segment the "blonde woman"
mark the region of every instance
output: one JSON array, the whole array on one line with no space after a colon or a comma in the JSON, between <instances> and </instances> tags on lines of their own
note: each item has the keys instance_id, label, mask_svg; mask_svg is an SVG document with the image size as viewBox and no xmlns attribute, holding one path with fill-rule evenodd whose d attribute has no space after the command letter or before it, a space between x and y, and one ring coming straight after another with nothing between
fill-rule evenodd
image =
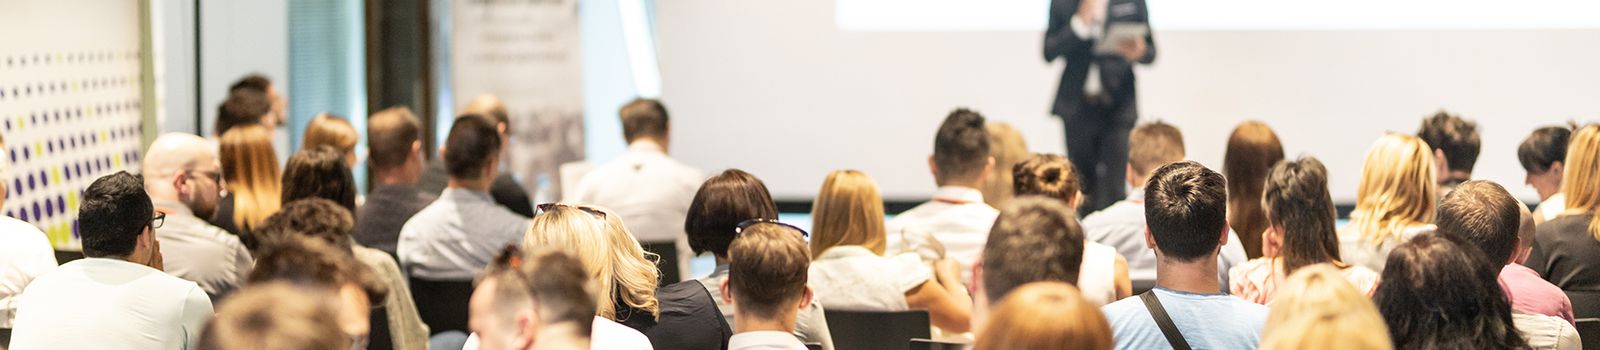
<instances>
[{"instance_id":1,"label":"blonde woman","mask_svg":"<svg viewBox=\"0 0 1600 350\"><path fill-rule=\"evenodd\" d=\"M986 203L995 208L1002 207L1016 196L1012 191L1012 183L1013 175L1007 170L1030 156L1025 140L1020 132L1008 123L1000 122L987 122L986 128L990 141L990 155L994 160L994 171L991 176L985 179L980 188Z\"/></svg>"},{"instance_id":2,"label":"blonde woman","mask_svg":"<svg viewBox=\"0 0 1600 350\"><path fill-rule=\"evenodd\" d=\"M278 210L281 205L281 175L272 143L272 131L265 126L250 124L232 128L221 136L219 156L228 193L220 201L211 223L242 238L249 248L254 249L254 243L249 234L250 229Z\"/></svg>"},{"instance_id":3,"label":"blonde woman","mask_svg":"<svg viewBox=\"0 0 1600 350\"><path fill-rule=\"evenodd\" d=\"M1112 348L1112 334L1109 324L1098 308L1084 299L1072 285L1061 282L1035 282L1017 288L1001 300L993 310L985 326L977 335L975 350L990 350L1011 349L1108 350Z\"/></svg>"},{"instance_id":4,"label":"blonde woman","mask_svg":"<svg viewBox=\"0 0 1600 350\"><path fill-rule=\"evenodd\" d=\"M1358 190L1356 207L1350 216L1350 223L1338 232L1342 261L1349 264L1363 266L1375 271L1382 271L1389 253L1396 246L1417 235L1433 231L1436 211L1436 171L1432 152L1427 144L1415 136L1393 133L1389 133L1377 140L1367 154Z\"/></svg>"},{"instance_id":5,"label":"blonde woman","mask_svg":"<svg viewBox=\"0 0 1600 350\"><path fill-rule=\"evenodd\" d=\"M921 260L917 253L904 253L890 257L884 257L886 235L882 199L876 184L866 174L853 170L841 170L830 173L823 185L812 212L815 233L811 238L810 245L814 259L809 268L809 281L820 303L836 310L882 311L927 310L933 325L947 331L963 332L970 327L971 299L959 278L960 270L948 260L937 263L941 268L937 273Z\"/></svg>"},{"instance_id":6,"label":"blonde woman","mask_svg":"<svg viewBox=\"0 0 1600 350\"><path fill-rule=\"evenodd\" d=\"M348 120L342 117L322 112L312 119L307 125L303 135L301 150L315 149L321 146L330 146L339 151L345 160L348 166L353 168L356 164L357 160L355 149L360 137L358 132Z\"/></svg>"},{"instance_id":7,"label":"blonde woman","mask_svg":"<svg viewBox=\"0 0 1600 350\"><path fill-rule=\"evenodd\" d=\"M1272 303L1261 344L1261 349L1384 350L1392 348L1387 326L1374 304L1367 295L1348 283L1340 269L1326 264L1310 265L1293 273L1279 292L1279 297Z\"/></svg>"},{"instance_id":8,"label":"blonde woman","mask_svg":"<svg viewBox=\"0 0 1600 350\"><path fill-rule=\"evenodd\" d=\"M713 306L715 302L707 291L696 280L657 289L659 273L654 264L655 255L644 251L620 218L608 209L591 206L560 204L543 204L538 206L539 211L530 224L523 243L525 251L540 247L557 249L574 256L590 270L597 308L597 316L620 323L645 334L656 348L671 349L690 349L715 348L725 342L733 333Z\"/></svg>"},{"instance_id":9,"label":"blonde woman","mask_svg":"<svg viewBox=\"0 0 1600 350\"><path fill-rule=\"evenodd\" d=\"M1600 266L1600 241L1600 215L1596 215L1600 207L1600 124L1591 124L1580 128L1571 137L1565 161L1561 193L1565 194L1566 211L1554 219L1538 225L1531 254L1528 259L1527 265L1563 290L1600 290L1600 275L1595 269Z\"/></svg>"}]
</instances>

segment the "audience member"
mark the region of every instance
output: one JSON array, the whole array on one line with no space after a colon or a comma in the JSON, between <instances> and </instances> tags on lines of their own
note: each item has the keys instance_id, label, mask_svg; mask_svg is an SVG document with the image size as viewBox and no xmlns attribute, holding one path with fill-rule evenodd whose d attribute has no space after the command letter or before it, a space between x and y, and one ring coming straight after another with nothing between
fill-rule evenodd
<instances>
[{"instance_id":1,"label":"audience member","mask_svg":"<svg viewBox=\"0 0 1600 350\"><path fill-rule=\"evenodd\" d=\"M271 130L255 124L234 128L221 136L219 156L227 192L220 202L210 221L214 225L238 236L248 242L250 229L268 216L277 211L281 204L281 184L278 159L272 145Z\"/></svg>"},{"instance_id":2,"label":"audience member","mask_svg":"<svg viewBox=\"0 0 1600 350\"><path fill-rule=\"evenodd\" d=\"M1600 273L1595 270L1600 264L1600 229L1600 216L1596 215L1600 207L1600 124L1591 124L1578 129L1573 136L1566 156L1561 193L1566 194L1565 211L1561 216L1539 225L1527 266L1555 285L1566 291L1600 291Z\"/></svg>"},{"instance_id":3,"label":"audience member","mask_svg":"<svg viewBox=\"0 0 1600 350\"><path fill-rule=\"evenodd\" d=\"M1536 223L1542 223L1554 219L1565 211L1565 197L1560 191L1563 178L1565 160L1572 129L1567 127L1551 126L1537 129L1520 144L1517 153L1519 161L1526 173L1525 183L1534 188L1541 201L1537 207Z\"/></svg>"},{"instance_id":4,"label":"audience member","mask_svg":"<svg viewBox=\"0 0 1600 350\"><path fill-rule=\"evenodd\" d=\"M1509 303L1496 282L1497 268L1480 250L1453 234L1429 234L1418 236L1398 246L1389 256L1382 283L1374 295L1374 301L1387 322L1394 347L1398 349L1574 349L1580 346L1577 333L1570 324L1551 318L1541 319L1550 322L1528 323L1526 328L1520 327L1521 317L1514 316Z\"/></svg>"},{"instance_id":5,"label":"audience member","mask_svg":"<svg viewBox=\"0 0 1600 350\"><path fill-rule=\"evenodd\" d=\"M197 283L214 301L219 300L242 283L254 264L253 258L238 237L206 222L214 213L220 200L223 172L215 153L203 138L191 134L169 133L157 138L148 149L142 162L142 176L145 189L153 202L155 210L166 215L165 224L156 230L156 237L164 248L164 271L177 277Z\"/></svg>"},{"instance_id":6,"label":"audience member","mask_svg":"<svg viewBox=\"0 0 1600 350\"><path fill-rule=\"evenodd\" d=\"M812 211L814 235L810 239L810 250L814 258L809 267L809 283L816 291L816 300L836 310L885 311L927 310L933 325L947 331L962 332L970 328L971 300L965 286L959 281L960 267L947 258L934 264L941 268L938 273L913 252L884 257L885 240L883 203L876 184L866 174L853 170L842 170L830 173L818 195Z\"/></svg>"},{"instance_id":7,"label":"audience member","mask_svg":"<svg viewBox=\"0 0 1600 350\"><path fill-rule=\"evenodd\" d=\"M1316 264L1299 269L1287 278L1275 301L1271 305L1261 343L1261 349L1302 350L1385 350L1392 349L1388 328L1368 294L1354 287L1348 282L1342 269L1326 264Z\"/></svg>"},{"instance_id":8,"label":"audience member","mask_svg":"<svg viewBox=\"0 0 1600 350\"><path fill-rule=\"evenodd\" d=\"M736 324L734 310L720 291L721 286L728 277L730 266L728 247L738 234L737 224L757 219L776 220L779 213L764 183L753 175L738 169L729 169L708 179L701 185L692 201L685 223L685 228L690 244L696 255L710 253L715 257L716 265L711 275L697 279L711 294L729 326ZM809 308L799 314L795 334L805 343L821 343L824 350L833 350L832 342L822 306L814 301Z\"/></svg>"},{"instance_id":9,"label":"audience member","mask_svg":"<svg viewBox=\"0 0 1600 350\"><path fill-rule=\"evenodd\" d=\"M270 106L270 114L259 122L272 129L286 121L287 101L280 88L264 75L252 73L235 82L229 89L230 93L245 91L258 93L265 97ZM226 130L218 131L219 135Z\"/></svg>"},{"instance_id":10,"label":"audience member","mask_svg":"<svg viewBox=\"0 0 1600 350\"><path fill-rule=\"evenodd\" d=\"M421 319L404 277L393 258L379 250L351 244L351 236L354 224L348 210L343 206L323 197L309 197L291 200L278 212L264 220L256 235L266 241L292 239L298 237L318 239L341 251L349 251L355 260L370 271L369 277L389 291L384 298L373 300L379 303L384 313L372 315L371 320L374 335L388 336L384 339L374 339L374 345L383 345L397 349L423 349L428 345L429 328Z\"/></svg>"},{"instance_id":11,"label":"audience member","mask_svg":"<svg viewBox=\"0 0 1600 350\"><path fill-rule=\"evenodd\" d=\"M589 274L580 260L554 249L538 248L525 255L516 247L509 245L481 277L472 297L470 326L478 342L469 341L467 348L491 350L563 349L651 349L648 339L640 332L596 315L597 310Z\"/></svg>"},{"instance_id":12,"label":"audience member","mask_svg":"<svg viewBox=\"0 0 1600 350\"><path fill-rule=\"evenodd\" d=\"M352 340L341 332L337 320L339 308L338 299L328 291L297 286L288 283L270 282L243 288L218 305L216 318L209 323L200 336L199 349L207 350L254 349L263 350L351 350Z\"/></svg>"},{"instance_id":13,"label":"audience member","mask_svg":"<svg viewBox=\"0 0 1600 350\"><path fill-rule=\"evenodd\" d=\"M1038 196L1023 196L1015 199L1004 209L994 225L982 256L982 262L975 273L978 299L974 308L978 310L974 328L984 329L990 306L996 304L1013 289L1031 282L1051 281L1078 284L1084 249L1083 231L1066 205L1054 199Z\"/></svg>"},{"instance_id":14,"label":"audience member","mask_svg":"<svg viewBox=\"0 0 1600 350\"><path fill-rule=\"evenodd\" d=\"M1340 249L1336 232L1336 213L1328 188L1327 170L1318 159L1310 157L1302 157L1296 160L1282 161L1273 166L1266 176L1261 198L1268 225L1261 238L1274 254L1249 261L1230 270L1230 290L1233 295L1260 304L1267 305L1272 302L1285 279L1301 268L1318 264L1326 264L1335 267L1339 274L1365 295L1371 295L1378 282L1378 273L1363 266L1346 264L1340 260Z\"/></svg>"},{"instance_id":15,"label":"audience member","mask_svg":"<svg viewBox=\"0 0 1600 350\"><path fill-rule=\"evenodd\" d=\"M401 229L405 222L437 198L435 193L422 190L416 185L422 176L424 159L422 152L422 124L406 107L394 107L374 113L367 121L368 163L372 176L372 185L367 195L367 201L360 207L356 216L361 218L356 224L354 237L358 244L380 250L397 257L396 247Z\"/></svg>"},{"instance_id":16,"label":"audience member","mask_svg":"<svg viewBox=\"0 0 1600 350\"><path fill-rule=\"evenodd\" d=\"M334 202L350 214L356 212L356 197L358 191L353 176L340 151L330 146L303 149L291 156L285 165L281 189L282 196L281 201L285 206L294 201L307 198L320 198Z\"/></svg>"},{"instance_id":17,"label":"audience member","mask_svg":"<svg viewBox=\"0 0 1600 350\"><path fill-rule=\"evenodd\" d=\"M802 350L807 348L794 334L798 315L806 310L814 297L812 289L807 285L810 256L805 240L806 233L792 226L771 221L753 221L739 226L739 233L728 248L728 256L731 261L728 277L721 283L720 292L733 308L736 317L733 326L735 333L729 341L728 350L780 349Z\"/></svg>"},{"instance_id":18,"label":"audience member","mask_svg":"<svg viewBox=\"0 0 1600 350\"><path fill-rule=\"evenodd\" d=\"M727 340L733 333L715 308L716 303L708 291L697 282L680 283L657 289L658 272L650 259L659 258L644 251L618 215L604 208L562 204L546 204L538 207L540 214L535 217L524 240L525 248L548 247L564 251L583 261L598 288L593 291L597 306L597 315L622 324L645 334L649 344L665 349L705 349L726 347Z\"/></svg>"},{"instance_id":19,"label":"audience member","mask_svg":"<svg viewBox=\"0 0 1600 350\"><path fill-rule=\"evenodd\" d=\"M494 203L524 217L531 217L534 213L533 204L526 191L513 176L501 169L510 165L505 154L498 154L494 158L497 166L489 170L488 176L493 180L484 191L490 195ZM484 119L494 130L498 140L499 149L510 150L510 120L505 105L498 99L491 95L482 95L472 100L464 112L463 116L474 116ZM425 169L418 185L424 191L443 196L443 191L447 188L453 172L448 169L449 162L447 158L444 162L438 161L430 162Z\"/></svg>"},{"instance_id":20,"label":"audience member","mask_svg":"<svg viewBox=\"0 0 1600 350\"><path fill-rule=\"evenodd\" d=\"M1129 276L1138 290L1148 288L1157 280L1158 260L1156 252L1149 248L1146 239L1147 214L1145 188L1155 170L1164 165L1185 160L1185 147L1181 132L1172 125L1157 121L1140 125L1134 128L1129 137L1129 151L1126 178L1131 189L1126 198L1084 218L1082 224L1088 240L1114 247L1126 260ZM1246 256L1237 234L1230 229L1217 258L1219 286L1228 286L1227 273L1232 266L1246 262Z\"/></svg>"},{"instance_id":21,"label":"audience member","mask_svg":"<svg viewBox=\"0 0 1600 350\"><path fill-rule=\"evenodd\" d=\"M261 125L269 131L269 138L278 122L277 113L270 97L261 91L245 89L243 90L231 90L222 104L218 106L217 117L214 123L213 131L216 136L221 136L237 127L253 125Z\"/></svg>"},{"instance_id":22,"label":"audience member","mask_svg":"<svg viewBox=\"0 0 1600 350\"><path fill-rule=\"evenodd\" d=\"M629 231L636 233L645 250L661 257L657 263L664 283L676 283L689 275L689 245L681 224L687 215L688 207L700 183L705 177L701 172L668 156L670 141L670 121L668 111L659 101L647 99L634 99L619 110L624 137L628 145L627 151L618 158L591 171L579 183L569 201L596 205L611 208L619 215L628 219Z\"/></svg>"},{"instance_id":23,"label":"audience member","mask_svg":"<svg viewBox=\"0 0 1600 350\"><path fill-rule=\"evenodd\" d=\"M51 243L46 235L32 224L7 216L0 216L0 349L4 349L10 338L16 311L18 297L33 279L57 267L57 261ZM8 159L0 156L0 205L5 201L10 177ZM4 139L0 136L0 148L4 148Z\"/></svg>"},{"instance_id":24,"label":"audience member","mask_svg":"<svg viewBox=\"0 0 1600 350\"><path fill-rule=\"evenodd\" d=\"M990 155L995 161L994 171L982 184L980 189L984 197L985 203L994 208L999 208L1015 197L1012 184L1013 174L1009 171L1018 163L1030 157L1027 145L1021 133L1008 123L1002 122L987 122L985 128L990 140Z\"/></svg>"},{"instance_id":25,"label":"audience member","mask_svg":"<svg viewBox=\"0 0 1600 350\"><path fill-rule=\"evenodd\" d=\"M1223 176L1193 161L1183 161L1162 166L1151 173L1149 182L1144 188L1145 212L1149 222L1144 238L1148 248L1156 252L1156 287L1139 298L1124 299L1102 307L1112 328L1117 349L1177 348L1180 341L1194 348L1215 349L1255 349L1268 312L1267 308L1220 292L1216 259L1230 238L1226 218L1226 185Z\"/></svg>"},{"instance_id":26,"label":"audience member","mask_svg":"<svg viewBox=\"0 0 1600 350\"><path fill-rule=\"evenodd\" d=\"M1558 287L1546 280L1537 272L1526 266L1537 233L1534 214L1519 200L1517 203L1521 213L1518 227L1516 247L1511 256L1511 261L1500 271L1499 282L1503 291L1511 303L1514 311L1558 317L1576 325L1575 311L1569 297Z\"/></svg>"},{"instance_id":27,"label":"audience member","mask_svg":"<svg viewBox=\"0 0 1600 350\"><path fill-rule=\"evenodd\" d=\"M160 245L153 230L162 226L164 215L156 213L139 177L120 171L96 180L84 190L78 213L78 224L84 258L69 262L33 280L19 298L13 338L9 346L14 349L94 349L112 346L139 349L163 349L194 348L201 329L213 313L212 303L197 284L164 273Z\"/></svg>"},{"instance_id":28,"label":"audience member","mask_svg":"<svg viewBox=\"0 0 1600 350\"><path fill-rule=\"evenodd\" d=\"M1575 322L1568 297L1557 287L1539 278L1537 273L1521 265L1517 261L1525 252L1519 243L1519 237L1523 222L1521 213L1522 205L1498 184L1482 181L1470 181L1461 184L1440 202L1437 224L1439 233L1457 236L1480 249L1491 262L1501 269L1497 279L1515 311L1563 318L1569 323ZM1565 307L1525 309L1518 305L1563 305Z\"/></svg>"},{"instance_id":29,"label":"audience member","mask_svg":"<svg viewBox=\"0 0 1600 350\"><path fill-rule=\"evenodd\" d=\"M1441 110L1424 120L1417 133L1417 137L1421 139L1431 148L1438 187L1438 195L1442 197L1454 189L1456 185L1471 179L1472 172L1480 151L1480 140L1476 123L1464 119L1454 114Z\"/></svg>"},{"instance_id":30,"label":"audience member","mask_svg":"<svg viewBox=\"0 0 1600 350\"><path fill-rule=\"evenodd\" d=\"M1056 199L1067 205L1070 214L1076 219L1075 211L1083 201L1079 173L1065 156L1051 154L1037 154L1012 167L1013 178L1013 191L1017 196L1037 195ZM1085 239L1082 252L1083 262L1080 267L1078 281L1074 284L1084 298L1096 305L1103 305L1133 295L1126 259L1113 247Z\"/></svg>"},{"instance_id":31,"label":"audience member","mask_svg":"<svg viewBox=\"0 0 1600 350\"><path fill-rule=\"evenodd\" d=\"M309 121L302 136L301 151L323 147L331 147L343 157L347 167L354 167L357 163L357 157L355 150L360 136L349 120L333 114L321 113Z\"/></svg>"},{"instance_id":32,"label":"audience member","mask_svg":"<svg viewBox=\"0 0 1600 350\"><path fill-rule=\"evenodd\" d=\"M286 234L277 234L264 237L257 259L257 265L249 277L249 283L288 282L324 290L339 297L339 310L336 317L340 330L364 348L370 336L372 326L370 318L374 300L384 300L391 291L374 277L374 272L356 262L350 252L328 242L323 238Z\"/></svg>"},{"instance_id":33,"label":"audience member","mask_svg":"<svg viewBox=\"0 0 1600 350\"><path fill-rule=\"evenodd\" d=\"M1382 271L1389 253L1397 245L1413 237L1433 231L1437 197L1435 171L1433 156L1426 143L1414 136L1390 133L1377 140L1367 154L1357 192L1356 205L1350 215L1348 225L1338 231L1342 262L1366 267L1375 271Z\"/></svg>"},{"instance_id":34,"label":"audience member","mask_svg":"<svg viewBox=\"0 0 1600 350\"><path fill-rule=\"evenodd\" d=\"M1060 282L1035 282L1021 286L997 303L989 318L987 325L978 335L974 350L1038 349L1081 350L1111 350L1113 344L1110 326L1094 304L1084 299L1071 284Z\"/></svg>"},{"instance_id":35,"label":"audience member","mask_svg":"<svg viewBox=\"0 0 1600 350\"><path fill-rule=\"evenodd\" d=\"M934 258L950 258L968 268L977 262L990 227L999 214L998 210L985 203L983 194L979 189L993 172L995 161L990 155L991 146L983 115L971 110L961 108L951 112L944 120L934 138L934 153L929 159L929 166L939 187L932 195L932 200L899 214L887 223L888 241L887 252L917 251L929 246L943 246L943 254ZM963 282L971 283L971 276L963 275Z\"/></svg>"},{"instance_id":36,"label":"audience member","mask_svg":"<svg viewBox=\"0 0 1600 350\"><path fill-rule=\"evenodd\" d=\"M497 173L500 152L504 150L495 125L482 116L466 115L456 119L442 149L443 157L450 174L449 185L436 200L417 213L402 227L397 248L401 267L411 278L438 281L468 281L485 266L497 251L506 244L519 244L528 226L528 218L495 203L488 191Z\"/></svg>"},{"instance_id":37,"label":"audience member","mask_svg":"<svg viewBox=\"0 0 1600 350\"><path fill-rule=\"evenodd\" d=\"M1248 258L1253 259L1262 257L1262 234L1268 227L1268 220L1262 205L1262 194L1265 180L1270 169L1285 158L1283 148L1275 132L1265 123L1258 121L1246 121L1236 126L1227 142L1222 171L1228 182L1229 202L1228 209L1230 226L1237 234Z\"/></svg>"}]
</instances>

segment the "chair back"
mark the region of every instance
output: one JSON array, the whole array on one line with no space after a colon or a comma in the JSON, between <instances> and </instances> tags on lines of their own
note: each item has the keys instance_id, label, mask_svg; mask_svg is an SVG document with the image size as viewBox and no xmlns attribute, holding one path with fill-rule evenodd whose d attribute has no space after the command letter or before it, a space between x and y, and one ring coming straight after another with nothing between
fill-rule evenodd
<instances>
[{"instance_id":1,"label":"chair back","mask_svg":"<svg viewBox=\"0 0 1600 350\"><path fill-rule=\"evenodd\" d=\"M845 350L867 349L884 350L909 350L912 339L923 338L931 338L930 319L926 311L918 310L893 312L830 310L824 309L825 317L836 349Z\"/></svg>"},{"instance_id":2,"label":"chair back","mask_svg":"<svg viewBox=\"0 0 1600 350\"><path fill-rule=\"evenodd\" d=\"M1565 291L1571 302L1575 318L1600 318L1600 292L1592 291Z\"/></svg>"},{"instance_id":3,"label":"chair back","mask_svg":"<svg viewBox=\"0 0 1600 350\"><path fill-rule=\"evenodd\" d=\"M453 330L464 332L470 332L467 327L468 319L468 307L473 288L472 281L440 281L417 278L409 278L409 286L416 304L418 314L422 321L428 325L432 334Z\"/></svg>"},{"instance_id":4,"label":"chair back","mask_svg":"<svg viewBox=\"0 0 1600 350\"><path fill-rule=\"evenodd\" d=\"M1584 318L1576 320L1576 327L1581 339L1582 348L1589 349L1600 349L1600 318Z\"/></svg>"}]
</instances>

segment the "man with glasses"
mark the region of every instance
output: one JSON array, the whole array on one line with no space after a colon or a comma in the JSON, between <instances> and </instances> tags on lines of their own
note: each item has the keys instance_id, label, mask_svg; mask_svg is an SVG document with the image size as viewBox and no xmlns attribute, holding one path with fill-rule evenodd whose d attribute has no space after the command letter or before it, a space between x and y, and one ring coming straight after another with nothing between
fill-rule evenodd
<instances>
[{"instance_id":1,"label":"man with glasses","mask_svg":"<svg viewBox=\"0 0 1600 350\"><path fill-rule=\"evenodd\" d=\"M194 348L205 322L214 314L212 304L198 284L162 273L162 253L153 228L162 226L163 222L155 211L140 179L121 171L94 181L83 193L78 215L78 230L85 258L64 264L56 270L34 280L20 297L12 349L99 349L104 348L163 349Z\"/></svg>"},{"instance_id":2,"label":"man with glasses","mask_svg":"<svg viewBox=\"0 0 1600 350\"><path fill-rule=\"evenodd\" d=\"M151 198L156 211L166 215L166 222L156 230L157 239L165 248L164 259L167 273L197 283L215 301L235 289L249 273L255 262L238 237L208 223L205 219L212 216L219 202L222 178L221 167L213 148L208 146L203 138L191 134L170 133L158 137L149 148L142 164L144 187Z\"/></svg>"}]
</instances>

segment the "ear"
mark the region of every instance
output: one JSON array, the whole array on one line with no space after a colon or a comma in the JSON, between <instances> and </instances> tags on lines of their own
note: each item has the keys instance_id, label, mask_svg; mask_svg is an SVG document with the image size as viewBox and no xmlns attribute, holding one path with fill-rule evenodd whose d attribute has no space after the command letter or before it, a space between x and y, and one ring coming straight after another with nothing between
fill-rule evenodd
<instances>
[{"instance_id":1,"label":"ear","mask_svg":"<svg viewBox=\"0 0 1600 350\"><path fill-rule=\"evenodd\" d=\"M930 173L933 174L936 179L939 178L940 171L935 161L934 156L930 155L928 158L928 165Z\"/></svg>"},{"instance_id":2,"label":"ear","mask_svg":"<svg viewBox=\"0 0 1600 350\"><path fill-rule=\"evenodd\" d=\"M1442 149L1435 149L1433 154L1435 161L1437 178L1440 180L1448 179L1450 177L1449 170L1449 163Z\"/></svg>"},{"instance_id":3,"label":"ear","mask_svg":"<svg viewBox=\"0 0 1600 350\"><path fill-rule=\"evenodd\" d=\"M496 128L497 128L497 132L502 136L506 134L507 132L508 127L506 123L497 123Z\"/></svg>"},{"instance_id":4,"label":"ear","mask_svg":"<svg viewBox=\"0 0 1600 350\"><path fill-rule=\"evenodd\" d=\"M446 147L444 146L440 146L437 152L437 157L438 155L439 159L443 159L444 155L446 152Z\"/></svg>"},{"instance_id":5,"label":"ear","mask_svg":"<svg viewBox=\"0 0 1600 350\"><path fill-rule=\"evenodd\" d=\"M415 155L420 156L422 155L421 151L422 147L420 140L412 142L409 148L408 155Z\"/></svg>"},{"instance_id":6,"label":"ear","mask_svg":"<svg viewBox=\"0 0 1600 350\"><path fill-rule=\"evenodd\" d=\"M985 166L983 171L979 178L980 182L986 181L994 176L995 176L996 166L996 161L994 157L990 156L991 157L987 157Z\"/></svg>"},{"instance_id":7,"label":"ear","mask_svg":"<svg viewBox=\"0 0 1600 350\"><path fill-rule=\"evenodd\" d=\"M1141 187L1142 184L1138 183L1137 176L1131 163L1125 164L1125 181L1134 188Z\"/></svg>"},{"instance_id":8,"label":"ear","mask_svg":"<svg viewBox=\"0 0 1600 350\"><path fill-rule=\"evenodd\" d=\"M189 178L189 174L187 170L180 170L173 174L172 183L173 188L177 190L180 194L187 192L185 186Z\"/></svg>"},{"instance_id":9,"label":"ear","mask_svg":"<svg viewBox=\"0 0 1600 350\"><path fill-rule=\"evenodd\" d=\"M724 299L729 303L727 304L733 305L736 310L737 304L730 289L728 279L724 278L722 282L719 287L719 291Z\"/></svg>"},{"instance_id":10,"label":"ear","mask_svg":"<svg viewBox=\"0 0 1600 350\"><path fill-rule=\"evenodd\" d=\"M1156 242L1153 238L1153 234L1152 233L1147 226L1144 231L1144 235L1145 241L1147 248L1158 251L1160 250L1157 247Z\"/></svg>"},{"instance_id":11,"label":"ear","mask_svg":"<svg viewBox=\"0 0 1600 350\"><path fill-rule=\"evenodd\" d=\"M535 342L538 331L543 327L542 320L537 313L530 310L528 311L520 312L516 319L515 337L512 341L515 349L530 349Z\"/></svg>"},{"instance_id":12,"label":"ear","mask_svg":"<svg viewBox=\"0 0 1600 350\"><path fill-rule=\"evenodd\" d=\"M1230 236L1232 236L1230 226L1226 220L1224 226L1223 224L1222 232L1219 239L1218 246L1219 248L1226 245L1229 240Z\"/></svg>"},{"instance_id":13,"label":"ear","mask_svg":"<svg viewBox=\"0 0 1600 350\"><path fill-rule=\"evenodd\" d=\"M1070 209L1076 210L1080 207L1084 199L1084 194L1080 190L1074 197L1072 201L1068 203Z\"/></svg>"},{"instance_id":14,"label":"ear","mask_svg":"<svg viewBox=\"0 0 1600 350\"><path fill-rule=\"evenodd\" d=\"M1552 163L1547 170L1547 172L1554 172L1558 175L1564 174L1564 161L1558 160Z\"/></svg>"},{"instance_id":15,"label":"ear","mask_svg":"<svg viewBox=\"0 0 1600 350\"><path fill-rule=\"evenodd\" d=\"M801 299L796 306L797 310L804 310L808 308L812 301L814 297L814 291L808 283L804 288L804 292Z\"/></svg>"}]
</instances>

